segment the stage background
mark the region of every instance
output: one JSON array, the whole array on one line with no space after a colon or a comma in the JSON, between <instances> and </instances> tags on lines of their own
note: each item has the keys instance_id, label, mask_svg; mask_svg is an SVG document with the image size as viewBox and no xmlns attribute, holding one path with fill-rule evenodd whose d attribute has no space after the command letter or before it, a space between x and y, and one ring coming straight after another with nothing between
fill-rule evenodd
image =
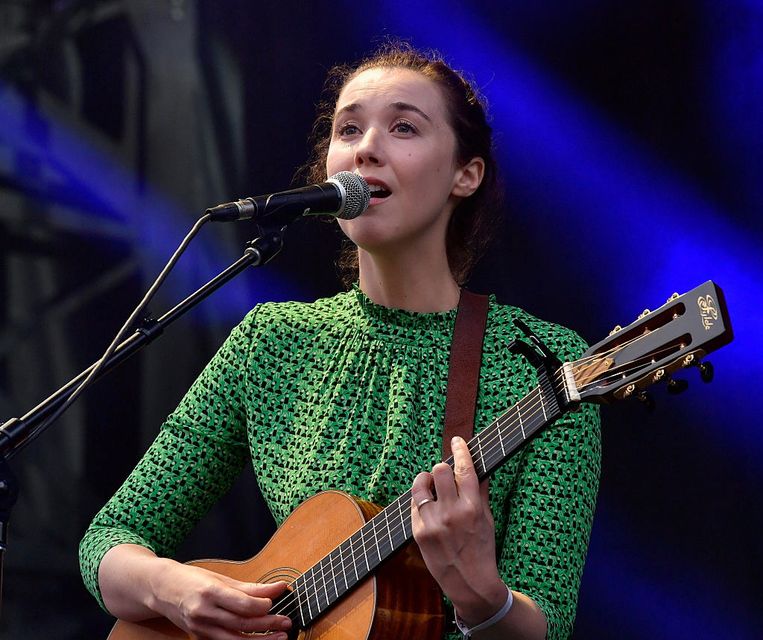
<instances>
[{"instance_id":1,"label":"stage background","mask_svg":"<svg viewBox=\"0 0 763 640\"><path fill-rule=\"evenodd\" d=\"M96 359L189 227L208 205L286 188L307 154L306 141L326 71L333 63L355 60L386 35L406 37L419 47L436 47L474 78L490 102L506 192L505 226L469 285L542 317L573 327L592 343L672 295L712 278L725 289L737 339L713 358L717 380L707 386L691 371L689 392L675 398L657 390L654 414L630 403L604 409L602 486L581 592L575 639L763 638L760 577L763 566L763 443L759 415L763 285L763 4L754 0L668 0L497 2L252 2L241 0L30 1L0 1L0 421L21 415ZM131 469L163 420L236 322L257 302L329 296L339 289L333 264L340 238L333 225L305 221L290 228L284 253L265 269L247 272L177 324L147 351L93 387L55 426L11 461L23 489L13 515L0 631L5 638L105 638L111 622L80 585L76 545L90 518ZM245 474L230 496L212 511L181 550L180 557L248 557L264 542L274 526L259 501L251 474ZM243 224L205 228L150 308L158 315L240 255L255 230Z\"/></svg>"}]
</instances>

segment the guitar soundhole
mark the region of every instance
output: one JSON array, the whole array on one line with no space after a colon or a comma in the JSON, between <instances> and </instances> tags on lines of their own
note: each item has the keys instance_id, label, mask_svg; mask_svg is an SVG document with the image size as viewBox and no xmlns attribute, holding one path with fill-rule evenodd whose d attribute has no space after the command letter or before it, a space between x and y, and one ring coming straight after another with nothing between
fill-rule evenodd
<instances>
[{"instance_id":1,"label":"guitar soundhole","mask_svg":"<svg viewBox=\"0 0 763 640\"><path fill-rule=\"evenodd\" d=\"M271 583L280 581L284 581L291 585L301 574L295 569L288 567L280 567L265 574L255 581L262 583ZM310 634L309 630L303 633L304 630L300 627L296 610L283 612L292 619L293 626L288 635L289 640L297 640L301 635L301 640L309 640ZM279 606L282 601L290 595L290 590L274 601L271 611L280 614Z\"/></svg>"},{"instance_id":2,"label":"guitar soundhole","mask_svg":"<svg viewBox=\"0 0 763 640\"><path fill-rule=\"evenodd\" d=\"M255 581L262 583L271 583L280 581L284 581L290 584L297 578L298 578L300 574L297 570L290 567L280 567L270 571L259 578Z\"/></svg>"}]
</instances>

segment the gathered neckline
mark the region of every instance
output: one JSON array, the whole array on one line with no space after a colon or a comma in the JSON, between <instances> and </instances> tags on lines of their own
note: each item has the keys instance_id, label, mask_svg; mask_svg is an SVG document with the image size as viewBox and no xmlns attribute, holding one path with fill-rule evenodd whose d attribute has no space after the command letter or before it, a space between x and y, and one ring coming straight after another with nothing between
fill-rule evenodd
<instances>
[{"instance_id":1,"label":"gathered neckline","mask_svg":"<svg viewBox=\"0 0 763 640\"><path fill-rule=\"evenodd\" d=\"M410 329L419 329L438 330L451 332L457 312L457 307L451 310L439 312L418 312L389 307L373 302L360 288L355 282L351 292L357 302L362 315L368 319L373 325L378 326L383 324Z\"/></svg>"}]
</instances>

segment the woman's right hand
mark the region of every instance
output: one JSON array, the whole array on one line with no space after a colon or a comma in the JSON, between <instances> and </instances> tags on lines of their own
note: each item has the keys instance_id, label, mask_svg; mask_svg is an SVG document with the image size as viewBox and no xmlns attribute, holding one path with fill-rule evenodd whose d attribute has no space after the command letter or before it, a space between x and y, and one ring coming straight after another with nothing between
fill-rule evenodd
<instances>
[{"instance_id":1,"label":"woman's right hand","mask_svg":"<svg viewBox=\"0 0 763 640\"><path fill-rule=\"evenodd\" d=\"M157 557L150 550L134 545L119 545L106 552L99 568L99 581L104 602L111 613L124 620L137 621L159 616L164 617L197 640L240 640L248 634L266 634L256 636L275 640L286 640L292 622L288 617L269 613L273 601L288 588L285 582L262 584L239 581L203 568Z\"/></svg>"},{"instance_id":2,"label":"woman's right hand","mask_svg":"<svg viewBox=\"0 0 763 640\"><path fill-rule=\"evenodd\" d=\"M154 609L193 637L205 640L222 640L241 639L243 633L258 633L273 632L263 637L275 640L287 640L286 631L291 628L291 620L286 616L268 614L274 600L286 590L286 582L267 584L242 582L202 568L173 562L173 564L154 578L156 587Z\"/></svg>"}]
</instances>

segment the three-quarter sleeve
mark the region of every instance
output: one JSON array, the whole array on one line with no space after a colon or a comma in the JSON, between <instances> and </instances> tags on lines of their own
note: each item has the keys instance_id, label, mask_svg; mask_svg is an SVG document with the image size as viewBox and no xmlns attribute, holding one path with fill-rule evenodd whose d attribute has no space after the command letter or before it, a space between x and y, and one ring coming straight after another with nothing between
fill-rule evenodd
<instances>
[{"instance_id":1,"label":"three-quarter sleeve","mask_svg":"<svg viewBox=\"0 0 763 640\"><path fill-rule=\"evenodd\" d=\"M519 452L513 465L513 477L502 507L505 532L498 546L500 553L498 563L500 573L510 587L531 597L545 613L548 625L547 636L548 640L562 640L571 637L576 612L580 583L588 547L598 492L601 463L600 419L598 405L581 404L577 412L568 412L544 429ZM528 323L562 362L574 361L586 351L587 345L574 331L530 318Z\"/></svg>"},{"instance_id":2,"label":"three-quarter sleeve","mask_svg":"<svg viewBox=\"0 0 763 640\"><path fill-rule=\"evenodd\" d=\"M571 636L576 611L580 581L587 552L598 489L601 459L598 408L586 404L580 412L567 415L542 432L521 452L514 485L506 503L507 527L498 564L501 575L510 587L531 597L545 613L548 624L547 639L562 640Z\"/></svg>"},{"instance_id":3,"label":"three-quarter sleeve","mask_svg":"<svg viewBox=\"0 0 763 640\"><path fill-rule=\"evenodd\" d=\"M254 311L234 330L188 391L175 411L167 418L155 440L123 484L95 517L81 541L79 553L81 570L86 587L104 607L98 583L98 567L106 551L119 544L130 543L145 546L161 556L169 555L213 504L232 484L240 473L248 457L245 404L242 398L254 323Z\"/></svg>"}]
</instances>

